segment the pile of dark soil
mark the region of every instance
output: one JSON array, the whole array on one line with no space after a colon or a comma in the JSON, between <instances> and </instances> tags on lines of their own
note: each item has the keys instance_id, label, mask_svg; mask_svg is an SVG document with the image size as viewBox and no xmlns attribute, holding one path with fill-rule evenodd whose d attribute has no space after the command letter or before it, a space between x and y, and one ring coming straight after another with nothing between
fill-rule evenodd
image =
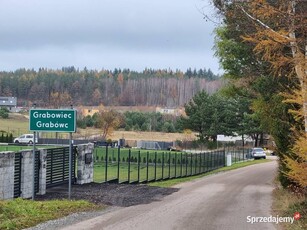
<instances>
[{"instance_id":1,"label":"pile of dark soil","mask_svg":"<svg viewBox=\"0 0 307 230\"><path fill-rule=\"evenodd\" d=\"M180 189L174 188L167 188L155 187L142 184L113 184L105 183L101 184L97 183L89 183L91 184L77 185L72 185L71 192L71 200L86 200L93 203L100 205L105 205L125 207L142 204L150 203L154 201L157 201L166 196L178 191ZM47 189L46 195L36 195L35 200L68 199L68 185L60 186Z\"/></svg>"}]
</instances>

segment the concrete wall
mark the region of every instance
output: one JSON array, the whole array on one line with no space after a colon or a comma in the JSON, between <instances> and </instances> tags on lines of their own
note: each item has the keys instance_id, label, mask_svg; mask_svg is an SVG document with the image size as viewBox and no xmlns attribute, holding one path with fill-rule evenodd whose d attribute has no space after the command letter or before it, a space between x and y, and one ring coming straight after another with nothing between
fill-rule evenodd
<instances>
[{"instance_id":1,"label":"concrete wall","mask_svg":"<svg viewBox=\"0 0 307 230\"><path fill-rule=\"evenodd\" d=\"M12 199L14 196L14 183L15 161L15 153L10 151L5 152L0 152L0 200L7 199ZM77 149L78 153L77 170L77 184L82 184L89 183L93 182L93 154L94 144L90 143L91 144L78 145ZM21 152L22 156L21 163L21 188L20 186L21 193L20 197L25 198L31 198L33 193L33 163L34 163L32 150L26 150ZM39 189L37 194L42 195L46 193L46 179L47 157L47 150L40 150Z\"/></svg>"},{"instance_id":2,"label":"concrete wall","mask_svg":"<svg viewBox=\"0 0 307 230\"><path fill-rule=\"evenodd\" d=\"M0 199L12 199L14 196L14 168L15 154L16 153L7 151L8 152L0 152Z\"/></svg>"}]
</instances>

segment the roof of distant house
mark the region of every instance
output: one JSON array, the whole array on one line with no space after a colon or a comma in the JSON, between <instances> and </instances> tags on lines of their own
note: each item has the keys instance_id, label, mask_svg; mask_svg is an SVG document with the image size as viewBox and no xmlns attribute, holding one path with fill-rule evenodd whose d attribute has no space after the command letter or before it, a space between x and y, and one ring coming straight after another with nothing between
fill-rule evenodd
<instances>
[{"instance_id":1,"label":"roof of distant house","mask_svg":"<svg viewBox=\"0 0 307 230\"><path fill-rule=\"evenodd\" d=\"M16 106L17 104L17 98L15 97L0 97L0 106Z\"/></svg>"}]
</instances>

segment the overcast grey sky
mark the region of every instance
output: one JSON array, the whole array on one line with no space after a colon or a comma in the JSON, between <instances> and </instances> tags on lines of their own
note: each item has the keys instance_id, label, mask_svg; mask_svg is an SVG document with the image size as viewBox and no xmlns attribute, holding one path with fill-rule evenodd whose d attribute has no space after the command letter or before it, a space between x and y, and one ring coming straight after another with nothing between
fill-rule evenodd
<instances>
[{"instance_id":1,"label":"overcast grey sky","mask_svg":"<svg viewBox=\"0 0 307 230\"><path fill-rule=\"evenodd\" d=\"M217 60L213 55L213 30L215 25L211 22L204 19L198 9L203 9L209 16L213 16L213 9L207 0L155 0L151 1L141 0L0 0L0 71L9 71L21 68L32 68L37 69L41 67L56 69L65 66L73 66L83 69L86 65L87 69L101 69L128 68L139 71L145 68L167 68L185 70L189 67L194 68L209 68L215 73L221 72Z\"/></svg>"}]
</instances>

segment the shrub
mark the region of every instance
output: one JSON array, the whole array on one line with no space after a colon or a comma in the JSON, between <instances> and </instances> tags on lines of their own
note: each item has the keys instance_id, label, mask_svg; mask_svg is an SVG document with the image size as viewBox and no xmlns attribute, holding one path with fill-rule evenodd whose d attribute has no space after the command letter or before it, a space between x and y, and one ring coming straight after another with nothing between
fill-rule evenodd
<instances>
[{"instance_id":1,"label":"shrub","mask_svg":"<svg viewBox=\"0 0 307 230\"><path fill-rule=\"evenodd\" d=\"M13 135L11 132L10 134L4 131L1 131L2 133L0 137L0 142L8 143L12 143L13 141Z\"/></svg>"},{"instance_id":2,"label":"shrub","mask_svg":"<svg viewBox=\"0 0 307 230\"><path fill-rule=\"evenodd\" d=\"M4 133L2 131L2 134L0 138L0 142L4 142Z\"/></svg>"},{"instance_id":3,"label":"shrub","mask_svg":"<svg viewBox=\"0 0 307 230\"><path fill-rule=\"evenodd\" d=\"M9 110L7 108L3 107L1 107L0 110L0 117L2 117L4 119L8 119L9 117Z\"/></svg>"}]
</instances>

